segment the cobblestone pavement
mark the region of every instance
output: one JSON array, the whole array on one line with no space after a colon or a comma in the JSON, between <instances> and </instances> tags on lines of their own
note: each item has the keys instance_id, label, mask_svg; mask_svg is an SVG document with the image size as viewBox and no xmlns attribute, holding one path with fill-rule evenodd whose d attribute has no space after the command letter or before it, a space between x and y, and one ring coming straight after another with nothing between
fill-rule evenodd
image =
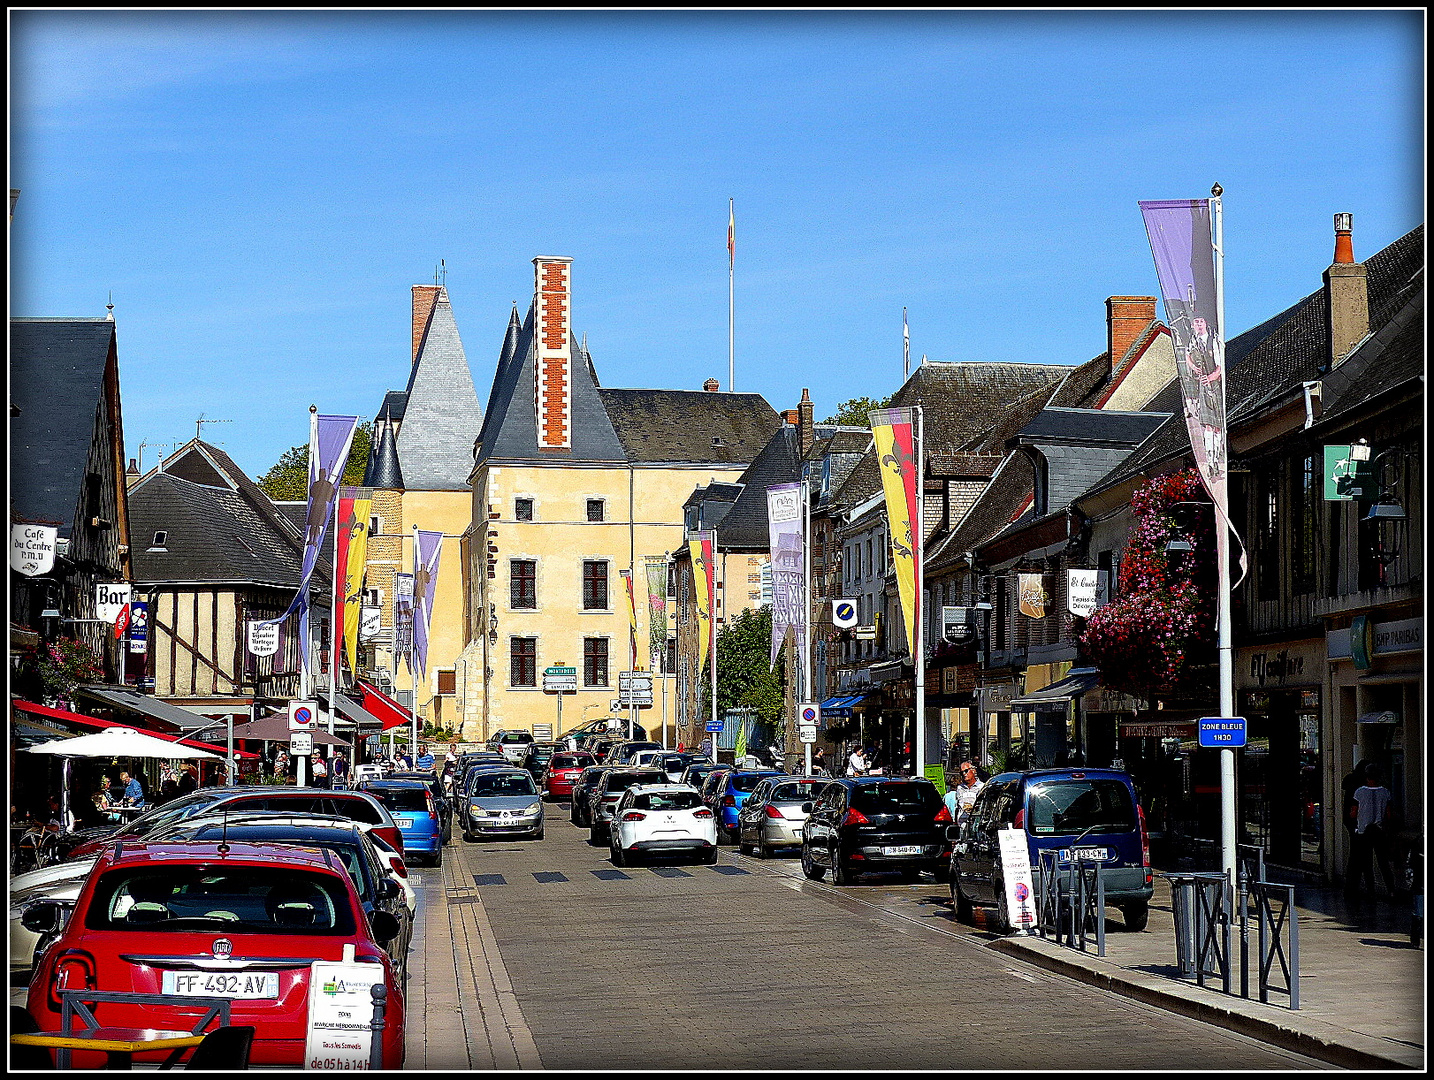
<instances>
[{"instance_id":1,"label":"cobblestone pavement","mask_svg":"<svg viewBox=\"0 0 1434 1080\"><path fill-rule=\"evenodd\" d=\"M408 1069L809 1069L1026 1068L1071 1070L1321 1068L1324 1063L1049 972L988 948L984 935L952 923L937 884L843 889L806 882L788 859L762 862L724 850L718 867L670 864L615 870L604 847L589 847L561 805L549 807L544 841L453 841L441 870L414 871L422 907L408 986Z\"/></svg>"}]
</instances>

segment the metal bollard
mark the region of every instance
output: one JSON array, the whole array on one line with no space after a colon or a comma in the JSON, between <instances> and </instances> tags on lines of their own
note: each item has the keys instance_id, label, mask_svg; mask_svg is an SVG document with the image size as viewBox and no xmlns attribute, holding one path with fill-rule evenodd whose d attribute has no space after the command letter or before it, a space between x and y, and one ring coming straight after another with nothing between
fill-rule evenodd
<instances>
[{"instance_id":1,"label":"metal bollard","mask_svg":"<svg viewBox=\"0 0 1434 1080\"><path fill-rule=\"evenodd\" d=\"M383 1032L385 1028L385 1019L387 988L382 982L371 986L370 992L373 1003L373 1014L370 1024L371 1033L370 1070L381 1070L383 1066Z\"/></svg>"}]
</instances>

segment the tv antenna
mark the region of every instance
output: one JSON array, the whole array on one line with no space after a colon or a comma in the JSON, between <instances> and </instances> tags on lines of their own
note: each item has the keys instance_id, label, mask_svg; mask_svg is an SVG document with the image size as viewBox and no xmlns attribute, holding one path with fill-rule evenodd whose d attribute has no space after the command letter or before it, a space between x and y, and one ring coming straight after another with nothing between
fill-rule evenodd
<instances>
[{"instance_id":1,"label":"tv antenna","mask_svg":"<svg viewBox=\"0 0 1434 1080\"><path fill-rule=\"evenodd\" d=\"M196 421L196 434L195 438L198 439L202 437L201 426L206 423L211 424L227 423L233 421L225 419L208 419L202 412Z\"/></svg>"},{"instance_id":2,"label":"tv antenna","mask_svg":"<svg viewBox=\"0 0 1434 1080\"><path fill-rule=\"evenodd\" d=\"M435 285L442 285L446 288L446 269L445 260L441 259L439 267L435 268Z\"/></svg>"}]
</instances>

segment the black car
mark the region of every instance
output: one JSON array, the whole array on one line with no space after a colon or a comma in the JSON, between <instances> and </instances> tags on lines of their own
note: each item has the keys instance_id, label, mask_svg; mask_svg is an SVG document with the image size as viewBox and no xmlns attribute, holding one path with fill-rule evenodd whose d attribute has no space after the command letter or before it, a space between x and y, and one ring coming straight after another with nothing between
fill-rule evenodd
<instances>
[{"instance_id":1,"label":"black car","mask_svg":"<svg viewBox=\"0 0 1434 1080\"><path fill-rule=\"evenodd\" d=\"M433 794L436 806L438 807L444 843L451 840L452 805L445 791L441 777L429 772L402 772L393 774L383 779L394 781L416 781L423 782Z\"/></svg>"},{"instance_id":2,"label":"black car","mask_svg":"<svg viewBox=\"0 0 1434 1080\"><path fill-rule=\"evenodd\" d=\"M322 848L336 854L354 882L364 912L370 919L378 911L387 912L397 920L401 932L384 946L394 963L400 982L406 977L406 958L412 936L412 917L399 884L388 873L387 860L380 856L370 836L351 820L334 816L237 813L226 818L207 815L180 821L149 836L151 842L238 842L295 844Z\"/></svg>"},{"instance_id":3,"label":"black car","mask_svg":"<svg viewBox=\"0 0 1434 1080\"><path fill-rule=\"evenodd\" d=\"M801 864L806 878L819 881L830 868L836 885L850 884L857 873L895 871L913 881L922 870L928 870L943 880L948 873L952 845L946 834L952 818L934 784L925 778L885 777L865 777L831 780L814 803L803 833Z\"/></svg>"},{"instance_id":4,"label":"black car","mask_svg":"<svg viewBox=\"0 0 1434 1080\"><path fill-rule=\"evenodd\" d=\"M603 775L614 767L603 765L594 765L586 767L574 783L571 798L570 821L578 827L588 827L591 823L589 815L589 799L594 789L600 782Z\"/></svg>"},{"instance_id":5,"label":"black car","mask_svg":"<svg viewBox=\"0 0 1434 1080\"><path fill-rule=\"evenodd\" d=\"M538 742L530 745L521 765L533 775L535 780L540 779L546 769L548 762L559 748L557 744L552 742Z\"/></svg>"},{"instance_id":6,"label":"black car","mask_svg":"<svg viewBox=\"0 0 1434 1080\"><path fill-rule=\"evenodd\" d=\"M589 843L595 845L609 840L612 813L618 801L629 786L637 785L668 784L666 774L658 769L639 766L635 767L618 766L607 769L588 795L587 818L590 830Z\"/></svg>"},{"instance_id":7,"label":"black car","mask_svg":"<svg viewBox=\"0 0 1434 1080\"><path fill-rule=\"evenodd\" d=\"M729 768L706 760L697 760L690 763L682 773L679 782L688 784L701 791L707 778L711 773Z\"/></svg>"}]
</instances>

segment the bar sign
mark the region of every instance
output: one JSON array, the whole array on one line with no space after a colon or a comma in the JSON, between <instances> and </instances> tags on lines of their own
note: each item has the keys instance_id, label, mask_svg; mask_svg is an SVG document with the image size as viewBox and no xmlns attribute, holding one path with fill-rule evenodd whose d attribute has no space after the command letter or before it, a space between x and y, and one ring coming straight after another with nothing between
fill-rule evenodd
<instances>
[{"instance_id":1,"label":"bar sign","mask_svg":"<svg viewBox=\"0 0 1434 1080\"><path fill-rule=\"evenodd\" d=\"M1199 746L1207 748L1239 748L1246 746L1246 721L1244 717L1205 717L1198 720Z\"/></svg>"}]
</instances>

